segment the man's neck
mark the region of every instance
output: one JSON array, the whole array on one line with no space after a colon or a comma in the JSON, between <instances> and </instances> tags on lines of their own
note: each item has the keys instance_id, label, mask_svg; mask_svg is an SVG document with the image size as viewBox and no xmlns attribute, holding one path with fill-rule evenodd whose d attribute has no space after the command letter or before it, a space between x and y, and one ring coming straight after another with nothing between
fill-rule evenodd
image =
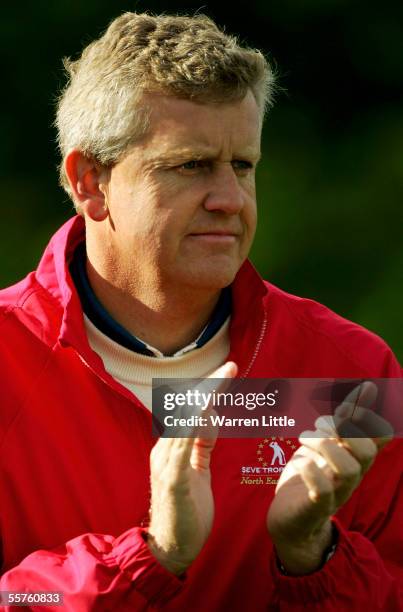
<instances>
[{"instance_id":1,"label":"man's neck","mask_svg":"<svg viewBox=\"0 0 403 612\"><path fill-rule=\"evenodd\" d=\"M207 324L219 299L220 291L214 292L200 292L180 290L171 286L169 293L155 287L132 285L130 289L119 287L116 278L108 279L108 274L102 274L98 272L91 262L87 260L87 273L90 284L99 301L114 319L129 332L140 339L145 343L155 347L165 355L171 355L196 339Z\"/></svg>"}]
</instances>

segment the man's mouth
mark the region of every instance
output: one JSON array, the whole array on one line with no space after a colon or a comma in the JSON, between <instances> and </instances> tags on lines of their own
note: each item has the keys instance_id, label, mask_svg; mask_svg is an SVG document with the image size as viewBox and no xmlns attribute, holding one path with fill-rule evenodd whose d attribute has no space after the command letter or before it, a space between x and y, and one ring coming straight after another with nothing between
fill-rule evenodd
<instances>
[{"instance_id":1,"label":"man's mouth","mask_svg":"<svg viewBox=\"0 0 403 612\"><path fill-rule=\"evenodd\" d=\"M237 233L224 230L215 230L211 231L192 233L188 235L191 238L202 241L207 242L213 242L223 244L228 243L232 243L236 241L239 235Z\"/></svg>"},{"instance_id":2,"label":"man's mouth","mask_svg":"<svg viewBox=\"0 0 403 612\"><path fill-rule=\"evenodd\" d=\"M210 230L207 230L203 231L193 232L188 235L193 236L223 236L236 237L240 235L240 232L231 230L219 229L214 229Z\"/></svg>"}]
</instances>

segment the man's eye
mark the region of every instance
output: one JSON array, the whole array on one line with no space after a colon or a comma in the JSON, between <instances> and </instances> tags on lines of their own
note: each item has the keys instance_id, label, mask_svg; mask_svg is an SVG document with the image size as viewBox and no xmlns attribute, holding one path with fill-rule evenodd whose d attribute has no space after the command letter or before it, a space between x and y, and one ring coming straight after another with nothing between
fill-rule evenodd
<instances>
[{"instance_id":1,"label":"man's eye","mask_svg":"<svg viewBox=\"0 0 403 612\"><path fill-rule=\"evenodd\" d=\"M188 170L194 170L201 166L201 162L197 160L191 160L189 161L184 163L179 166L181 169Z\"/></svg>"},{"instance_id":2,"label":"man's eye","mask_svg":"<svg viewBox=\"0 0 403 612\"><path fill-rule=\"evenodd\" d=\"M183 163L178 166L179 170L189 171L193 171L207 169L212 169L212 164L207 160L190 160ZM232 160L231 164L235 171L241 173L246 173L254 168L253 163L245 160Z\"/></svg>"},{"instance_id":3,"label":"man's eye","mask_svg":"<svg viewBox=\"0 0 403 612\"><path fill-rule=\"evenodd\" d=\"M243 160L233 160L232 162L232 166L233 166L235 170L238 170L243 171L253 169L253 165L251 162Z\"/></svg>"}]
</instances>

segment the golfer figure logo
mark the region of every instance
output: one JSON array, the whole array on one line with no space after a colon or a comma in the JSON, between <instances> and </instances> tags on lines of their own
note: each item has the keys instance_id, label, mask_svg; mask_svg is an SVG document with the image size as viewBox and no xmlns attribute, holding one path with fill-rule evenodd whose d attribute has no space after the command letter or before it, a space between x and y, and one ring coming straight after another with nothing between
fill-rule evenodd
<instances>
[{"instance_id":1,"label":"golfer figure logo","mask_svg":"<svg viewBox=\"0 0 403 612\"><path fill-rule=\"evenodd\" d=\"M272 441L269 445L273 450L273 456L271 461L271 465L275 465L276 461L280 464L279 465L283 466L286 464L285 455L284 451L276 441Z\"/></svg>"}]
</instances>

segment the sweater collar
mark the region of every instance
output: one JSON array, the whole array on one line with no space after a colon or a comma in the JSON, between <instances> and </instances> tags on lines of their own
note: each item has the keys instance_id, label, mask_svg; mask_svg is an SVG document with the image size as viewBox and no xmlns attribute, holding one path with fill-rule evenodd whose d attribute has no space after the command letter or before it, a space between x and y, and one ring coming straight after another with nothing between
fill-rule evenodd
<instances>
[{"instance_id":1,"label":"sweater collar","mask_svg":"<svg viewBox=\"0 0 403 612\"><path fill-rule=\"evenodd\" d=\"M76 249L69 269L79 296L83 311L90 321L105 335L115 342L130 350L143 355L160 358L166 357L162 352L132 334L115 320L98 299L91 286L88 278L86 266L87 258L85 240ZM231 309L231 287L226 287L222 291L216 306L209 321L198 336L189 344L174 353L171 357L178 357L188 352L202 347L210 340L223 325L230 315Z\"/></svg>"}]
</instances>

